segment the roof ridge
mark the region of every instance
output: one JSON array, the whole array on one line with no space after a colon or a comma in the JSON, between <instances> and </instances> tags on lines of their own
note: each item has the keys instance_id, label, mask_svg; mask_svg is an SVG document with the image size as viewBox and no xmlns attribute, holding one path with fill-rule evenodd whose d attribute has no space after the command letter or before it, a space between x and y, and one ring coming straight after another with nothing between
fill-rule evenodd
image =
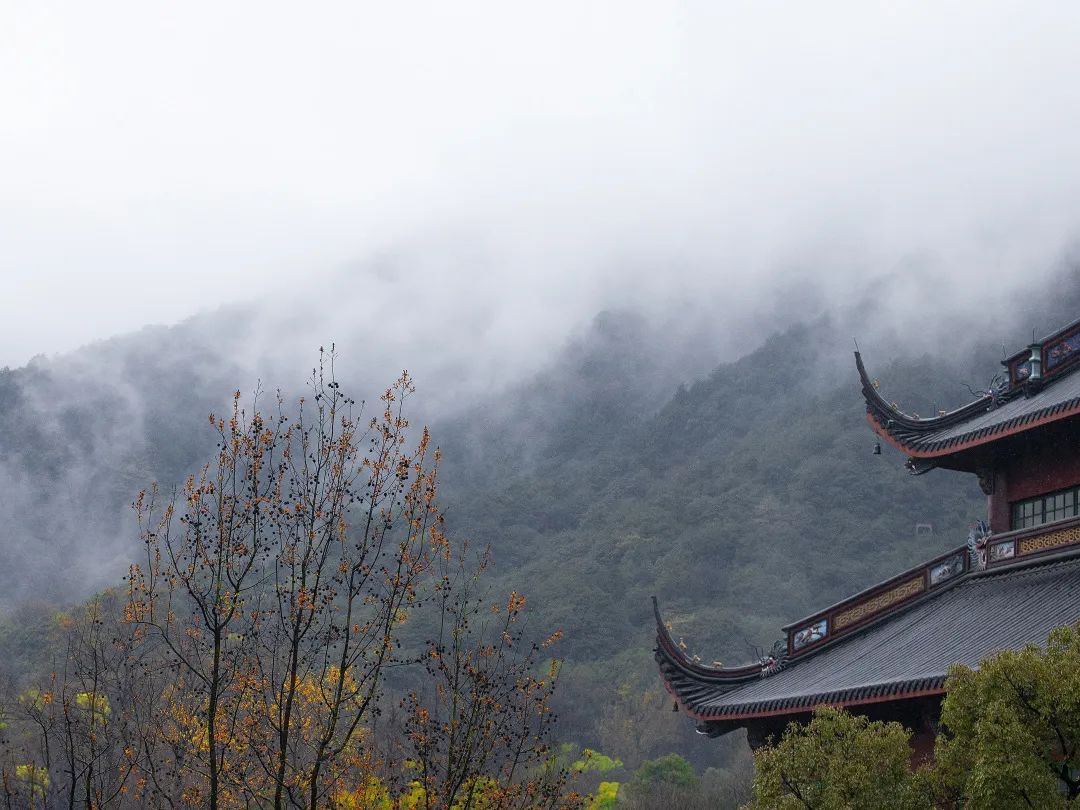
<instances>
[{"instance_id":1,"label":"roof ridge","mask_svg":"<svg viewBox=\"0 0 1080 810\"><path fill-rule=\"evenodd\" d=\"M997 566L983 570L973 572L965 578L973 585L991 582L997 577L1009 575L1017 578L1034 574L1044 569L1080 566L1080 546L1063 547L1057 554L1051 557L1036 557L1026 560L1022 557L1012 564Z\"/></svg>"}]
</instances>

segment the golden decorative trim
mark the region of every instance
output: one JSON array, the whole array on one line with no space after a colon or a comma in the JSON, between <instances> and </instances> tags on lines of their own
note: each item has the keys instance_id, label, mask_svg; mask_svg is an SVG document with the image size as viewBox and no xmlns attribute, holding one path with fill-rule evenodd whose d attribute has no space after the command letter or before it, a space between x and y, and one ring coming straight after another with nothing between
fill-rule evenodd
<instances>
[{"instance_id":1,"label":"golden decorative trim","mask_svg":"<svg viewBox=\"0 0 1080 810\"><path fill-rule=\"evenodd\" d=\"M839 630L893 605L925 590L925 583L923 575L919 575L902 583L887 591L882 593L843 612L835 615L832 624L832 630Z\"/></svg>"},{"instance_id":2,"label":"golden decorative trim","mask_svg":"<svg viewBox=\"0 0 1080 810\"><path fill-rule=\"evenodd\" d=\"M1018 543L1018 555L1022 556L1045 550L1080 542L1080 526L1072 527L1035 536L1022 538Z\"/></svg>"}]
</instances>

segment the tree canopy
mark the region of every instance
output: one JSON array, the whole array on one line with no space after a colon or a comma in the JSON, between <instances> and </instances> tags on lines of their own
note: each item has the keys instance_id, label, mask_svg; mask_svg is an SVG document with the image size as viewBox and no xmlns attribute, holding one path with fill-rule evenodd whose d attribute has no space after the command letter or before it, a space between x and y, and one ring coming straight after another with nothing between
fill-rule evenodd
<instances>
[{"instance_id":1,"label":"tree canopy","mask_svg":"<svg viewBox=\"0 0 1080 810\"><path fill-rule=\"evenodd\" d=\"M951 670L941 720L949 732L939 739L936 754L943 782L972 807L985 808L1037 807L1046 809L1075 802L1080 794L1080 624L1053 629L1044 649L1030 644L1017 651L1004 651L982 662L977 672L959 665Z\"/></svg>"},{"instance_id":2,"label":"tree canopy","mask_svg":"<svg viewBox=\"0 0 1080 810\"><path fill-rule=\"evenodd\" d=\"M790 725L776 745L761 749L755 758L757 771L751 810L802 808L806 810L913 810L929 807L923 777L910 769L909 732L899 723L874 721L826 706L817 710L812 720L804 727Z\"/></svg>"}]
</instances>

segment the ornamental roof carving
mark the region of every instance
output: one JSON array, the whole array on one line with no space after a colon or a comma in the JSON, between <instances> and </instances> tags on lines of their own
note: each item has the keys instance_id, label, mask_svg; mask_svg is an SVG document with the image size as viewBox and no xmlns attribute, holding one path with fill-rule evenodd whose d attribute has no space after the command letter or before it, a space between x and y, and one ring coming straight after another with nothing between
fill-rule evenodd
<instances>
[{"instance_id":1,"label":"ornamental roof carving","mask_svg":"<svg viewBox=\"0 0 1080 810\"><path fill-rule=\"evenodd\" d=\"M1008 378L974 401L955 410L927 418L905 413L883 396L865 368L860 351L854 353L871 428L884 439L909 455L909 469L916 474L927 471L949 456L1042 425L1080 414L1080 344L1080 325L1078 321L1035 343L1004 361Z\"/></svg>"}]
</instances>

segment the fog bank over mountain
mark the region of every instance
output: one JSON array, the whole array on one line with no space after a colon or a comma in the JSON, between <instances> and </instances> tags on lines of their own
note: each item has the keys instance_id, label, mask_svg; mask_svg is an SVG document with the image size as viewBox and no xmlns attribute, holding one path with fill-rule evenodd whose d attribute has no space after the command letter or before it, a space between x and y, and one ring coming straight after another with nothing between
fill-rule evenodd
<instances>
[{"instance_id":1,"label":"fog bank over mountain","mask_svg":"<svg viewBox=\"0 0 1080 810\"><path fill-rule=\"evenodd\" d=\"M678 306L659 298L646 308L606 310L548 346L492 340L483 300L463 313L444 308L434 290L412 292L385 270L363 289L366 317L347 319L342 303L362 293L342 282L320 307L299 293L292 302L226 307L171 327L151 327L0 373L0 521L0 552L11 575L2 583L7 608L33 596L72 596L117 581L139 547L129 504L138 490L157 480L169 489L208 458L215 439L204 423L208 411L222 412L234 390L281 389L287 398L299 396L316 357L320 330L337 342L337 374L352 394L372 401L405 364L419 383L411 411L416 422L432 424L437 442L447 447L452 490L475 505L509 481L534 477L555 482L561 463L576 471L590 455L589 448L638 446L632 437L662 409L681 386L706 378L717 393L716 430L738 431L722 404L754 376L756 396L790 404L795 421L804 417L795 405L799 397L817 397L858 408L850 339L857 336L868 360L891 394L920 409L956 406L968 400L967 383L977 386L993 375L1003 342L1009 352L1024 344L1031 329L1043 333L1080 312L1076 272L1063 267L1045 287L1061 291L1051 300L1003 284L981 294L993 309L981 309L970 301L919 301L908 275L868 283L863 300L830 306L829 295L810 281L779 287L754 310L720 296ZM803 335L767 345L799 346L799 359L775 356L761 345L775 333ZM388 329L388 313L401 316L408 328ZM728 362L754 354L764 366ZM551 521L551 515L539 512L518 521ZM696 437L679 433L676 440L693 447ZM914 367L928 384L910 385ZM910 310L893 308L908 297Z\"/></svg>"},{"instance_id":2,"label":"fog bank over mountain","mask_svg":"<svg viewBox=\"0 0 1080 810\"><path fill-rule=\"evenodd\" d=\"M959 404L992 370L1003 344L1010 350L1074 315L1080 196L1079 8L1015 9L1007 3L964 3L902 12L855 3L798 8L777 4L552 3L533 9L498 3L389 5L333 2L300 13L285 3L190 3L167 9L127 0L108 6L14 1L0 10L0 267L0 484L1 567L20 573L5 593L15 600L46 587L59 593L112 581L130 554L133 530L124 505L148 481L178 482L207 452L202 422L237 389L300 392L321 347L337 346L339 375L358 397L373 398L404 367L418 380L414 417L448 431L463 453L486 447L507 468L532 464L540 447L563 447L650 417L681 384L700 381L800 324L817 325L799 367L799 385L841 396L855 337L874 369L949 352L961 365L934 405ZM478 441L495 424L505 447Z\"/></svg>"},{"instance_id":3,"label":"fog bank over mountain","mask_svg":"<svg viewBox=\"0 0 1080 810\"><path fill-rule=\"evenodd\" d=\"M61 352L151 323L173 323L222 305L257 306L244 352L274 359L334 339L343 345L378 330L398 365L415 366L427 335L482 387L534 369L599 310L643 310L658 323L721 322L733 337L711 336L718 346L753 343L779 315L874 303L901 331L920 336L961 307L972 316L1007 309L1005 295L1027 288L1067 260L1077 235L1080 188L1078 9L973 2L899 11L857 3L800 8L776 4L551 3L535 10L482 1L463 5L328 3L300 14L284 3L189 4L166 10L127 0L103 10L72 2L46 4L16 1L0 9L0 175L0 260L6 287L0 302L0 366L21 367L33 354Z\"/></svg>"}]
</instances>

